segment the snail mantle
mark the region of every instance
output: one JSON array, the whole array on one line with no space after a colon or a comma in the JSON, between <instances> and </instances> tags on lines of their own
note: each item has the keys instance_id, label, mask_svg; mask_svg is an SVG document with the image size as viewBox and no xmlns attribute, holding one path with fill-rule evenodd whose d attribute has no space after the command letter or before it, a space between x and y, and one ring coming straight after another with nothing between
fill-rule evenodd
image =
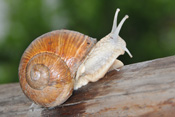
<instances>
[{"instance_id":1,"label":"snail mantle","mask_svg":"<svg viewBox=\"0 0 175 117\"><path fill-rule=\"evenodd\" d=\"M51 109L42 108L38 108L31 110L29 108L32 102L27 99L20 88L19 83L7 84L0 85L0 117L13 116L38 116L45 117L50 116L54 117L61 116L61 117L68 116L130 116L153 117L157 117L161 115L163 117L173 117L175 114L175 71L175 56L171 56L167 57L149 61L128 65L125 66L118 72L114 70L106 74L102 79L97 82L89 84L75 91L71 97L63 104L58 107Z\"/></svg>"}]
</instances>

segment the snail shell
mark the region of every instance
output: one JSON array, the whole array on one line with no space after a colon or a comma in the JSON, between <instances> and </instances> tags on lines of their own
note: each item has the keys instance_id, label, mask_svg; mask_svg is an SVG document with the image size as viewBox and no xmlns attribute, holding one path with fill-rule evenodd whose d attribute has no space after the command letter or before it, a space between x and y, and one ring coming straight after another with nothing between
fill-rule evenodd
<instances>
[{"instance_id":1,"label":"snail shell","mask_svg":"<svg viewBox=\"0 0 175 117\"><path fill-rule=\"evenodd\" d=\"M73 90L74 84L74 80L75 74L78 68L83 61L86 56L92 48L96 42L96 40L83 34L74 31L64 30L56 30L58 31L53 31L45 34L39 37L32 42L25 51L21 59L19 67L19 79L21 87L24 93L28 98L32 100L37 104L47 107L53 107L61 104L68 99L71 95Z\"/></svg>"}]
</instances>

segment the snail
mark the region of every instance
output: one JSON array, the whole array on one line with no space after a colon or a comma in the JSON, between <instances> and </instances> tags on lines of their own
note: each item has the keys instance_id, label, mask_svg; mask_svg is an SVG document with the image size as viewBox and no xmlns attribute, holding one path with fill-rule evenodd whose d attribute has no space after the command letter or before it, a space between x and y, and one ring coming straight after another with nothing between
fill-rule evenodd
<instances>
[{"instance_id":1,"label":"snail","mask_svg":"<svg viewBox=\"0 0 175 117\"><path fill-rule=\"evenodd\" d=\"M117 27L117 20L119 9L117 9L114 18L112 30L109 34L97 42L96 39L92 38L88 36L75 31L65 30L58 30L47 33L35 39L27 48L23 54L21 58L18 71L19 77L20 85L25 95L36 104L45 107L54 107L59 105L63 103L71 96L73 91L85 85L89 82L96 82L101 78L109 71L120 68L124 65L120 60L116 59L119 55L123 55L126 51L131 58L132 56L129 51L126 47L126 43L119 35L120 30L123 24L128 17L127 14L122 20Z\"/></svg>"}]
</instances>

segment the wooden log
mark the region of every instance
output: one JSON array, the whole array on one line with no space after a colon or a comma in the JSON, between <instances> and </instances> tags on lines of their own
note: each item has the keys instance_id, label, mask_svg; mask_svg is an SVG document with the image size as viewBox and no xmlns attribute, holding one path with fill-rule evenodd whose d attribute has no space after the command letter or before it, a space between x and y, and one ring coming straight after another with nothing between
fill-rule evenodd
<instances>
[{"instance_id":1,"label":"wooden log","mask_svg":"<svg viewBox=\"0 0 175 117\"><path fill-rule=\"evenodd\" d=\"M32 102L27 99L22 92L20 88L19 83L0 85L0 116L35 116L33 117L41 116L45 117L46 116L100 116L130 116L153 117L175 117L175 56L168 57L144 62L124 66L119 72L115 71L112 71L106 74L104 78L95 83L91 83L74 92L70 99L60 106L52 109L40 108L29 109Z\"/></svg>"}]
</instances>

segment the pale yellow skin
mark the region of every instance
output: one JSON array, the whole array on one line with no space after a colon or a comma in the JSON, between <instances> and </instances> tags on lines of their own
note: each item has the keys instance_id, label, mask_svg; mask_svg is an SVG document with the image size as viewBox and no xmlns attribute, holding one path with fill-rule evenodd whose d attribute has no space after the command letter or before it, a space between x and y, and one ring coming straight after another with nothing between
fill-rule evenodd
<instances>
[{"instance_id":1,"label":"pale yellow skin","mask_svg":"<svg viewBox=\"0 0 175 117\"><path fill-rule=\"evenodd\" d=\"M112 71L113 70L120 71L120 69L123 65L124 66L123 62L119 61L121 60L116 59L112 65L108 70L108 72Z\"/></svg>"},{"instance_id":2,"label":"pale yellow skin","mask_svg":"<svg viewBox=\"0 0 175 117\"><path fill-rule=\"evenodd\" d=\"M118 48L121 47L116 45L117 43L112 39L107 36L96 44L93 49L86 58L84 62L82 63L77 72L77 75L76 75L74 88L75 90L85 85L89 82L93 82L97 81L104 76L107 72L112 70L121 68L124 65L120 60L116 59L119 55L124 54L124 50L122 48ZM126 45L124 41L120 38L119 39L122 43Z\"/></svg>"},{"instance_id":3,"label":"pale yellow skin","mask_svg":"<svg viewBox=\"0 0 175 117\"><path fill-rule=\"evenodd\" d=\"M125 16L120 23L118 27L115 27L116 23L117 16L119 11L119 8L116 12L114 20L113 28L110 34L109 34L103 38L96 44L80 66L77 72L75 80L74 88L75 90L85 85L89 82L95 82L97 81L104 76L107 72L115 69L117 70L123 66L124 65L120 60L116 59L119 55L123 55L125 52L126 51L132 58L132 56L126 47L126 45L125 41L121 38L118 35L122 25L124 22L128 17L129 16Z\"/></svg>"}]
</instances>

